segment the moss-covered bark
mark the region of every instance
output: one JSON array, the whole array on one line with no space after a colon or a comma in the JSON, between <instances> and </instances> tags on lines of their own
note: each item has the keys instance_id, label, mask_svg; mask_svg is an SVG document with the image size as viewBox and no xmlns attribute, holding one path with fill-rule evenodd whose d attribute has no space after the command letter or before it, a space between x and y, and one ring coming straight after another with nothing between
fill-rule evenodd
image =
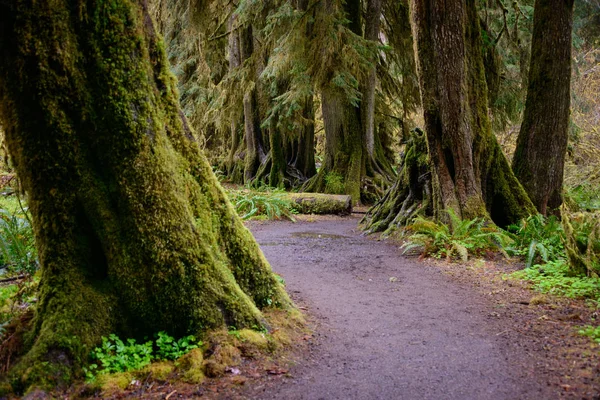
<instances>
[{"instance_id":1,"label":"moss-covered bark","mask_svg":"<svg viewBox=\"0 0 600 400\"><path fill-rule=\"evenodd\" d=\"M394 230L408 224L418 215L433 215L431 176L431 170L428 155L426 138L425 133L419 129L415 129L410 133L405 142L405 149L403 154L397 179L391 187L380 200L371 207L361 222L365 231L369 233L383 232L390 233Z\"/></svg>"},{"instance_id":2,"label":"moss-covered bark","mask_svg":"<svg viewBox=\"0 0 600 400\"><path fill-rule=\"evenodd\" d=\"M563 175L565 158L567 150L570 106L571 52L571 36L573 21L573 0L537 0L535 4L533 33L526 105L523 119L512 164L514 171L526 190L539 212L545 215L549 213L560 214L559 208L562 203Z\"/></svg>"},{"instance_id":3,"label":"moss-covered bark","mask_svg":"<svg viewBox=\"0 0 600 400\"><path fill-rule=\"evenodd\" d=\"M360 109L350 103L342 89L331 86L322 90L321 95L322 110L326 139L325 157L322 167L317 174L306 183L302 190L309 192L320 192L334 194L347 194L351 196L354 203L359 203L361 199L361 178L365 169L365 162L362 139L362 127L360 121Z\"/></svg>"},{"instance_id":4,"label":"moss-covered bark","mask_svg":"<svg viewBox=\"0 0 600 400\"><path fill-rule=\"evenodd\" d=\"M464 218L489 217L499 225L504 226L534 212L534 208L523 188L514 175L491 130L487 107L487 89L484 71L479 20L474 0L457 0L441 3L430 0L413 0L411 4L412 24L417 50L418 68L429 154L433 170L433 193L434 209L439 217L441 209L452 208Z\"/></svg>"},{"instance_id":5,"label":"moss-covered bark","mask_svg":"<svg viewBox=\"0 0 600 400\"><path fill-rule=\"evenodd\" d=\"M43 2L18 1L0 2L0 115L11 155L29 198L41 266L39 301L24 356L11 372L17 389L32 385L68 382L86 361L86 356L102 335L115 332L125 336L144 336L163 330L176 336L224 325L256 327L262 324L260 308L272 304L289 305L289 301L257 245L234 212L193 137L179 106L174 79L170 74L161 39L156 34L144 2L92 0L82 1L51 0Z\"/></svg>"},{"instance_id":6,"label":"moss-covered bark","mask_svg":"<svg viewBox=\"0 0 600 400\"><path fill-rule=\"evenodd\" d=\"M341 193L350 195L355 205L361 202L370 203L382 193L373 194L379 187L388 184L394 174L390 161L385 156L384 142L379 136L375 126L375 87L377 83L375 66L368 71L359 88L363 96L360 105L355 104L339 82L334 82L336 64L343 64L340 53L328 60L327 81L321 88L322 112L326 139L324 163L318 174L306 183L302 189L310 192ZM355 35L363 36L362 6L360 0L350 0L342 3L348 29ZM365 22L365 39L372 41L378 40L379 28L379 19L381 15L381 2L375 0L369 3L368 14L369 20ZM329 0L320 4L319 12L326 15L335 13L339 3ZM372 60L375 65L377 60Z\"/></svg>"}]
</instances>

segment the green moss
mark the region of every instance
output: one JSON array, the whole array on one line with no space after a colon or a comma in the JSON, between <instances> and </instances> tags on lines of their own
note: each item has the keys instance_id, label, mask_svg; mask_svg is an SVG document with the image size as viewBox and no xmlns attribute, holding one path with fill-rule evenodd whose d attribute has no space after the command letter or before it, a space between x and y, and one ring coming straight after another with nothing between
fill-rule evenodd
<instances>
[{"instance_id":1,"label":"green moss","mask_svg":"<svg viewBox=\"0 0 600 400\"><path fill-rule=\"evenodd\" d=\"M205 379L204 368L204 362L203 351L200 349L194 349L178 359L175 364L181 373L180 378L185 382L192 384L199 384Z\"/></svg>"},{"instance_id":2,"label":"green moss","mask_svg":"<svg viewBox=\"0 0 600 400\"><path fill-rule=\"evenodd\" d=\"M178 97L161 40L156 33L146 10L139 4L128 0L96 2L88 8L74 6L63 0L54 0L37 4L18 2L3 5L0 22L13 41L0 43L0 49L13 56L0 59L0 115L10 151L29 199L41 265L39 300L32 329L26 340L27 353L10 372L19 391L33 385L48 386L63 385L80 376L91 349L108 333L140 338L163 330L175 337L223 326L261 326L264 322L260 309L269 306L291 307L290 301L252 237L233 210L194 138L178 105Z\"/></svg>"},{"instance_id":3,"label":"green moss","mask_svg":"<svg viewBox=\"0 0 600 400\"><path fill-rule=\"evenodd\" d=\"M148 365L139 371L135 372L136 376L144 379L148 378L153 379L160 381L165 381L171 376L175 369L175 366L172 362L162 361L160 362L155 362Z\"/></svg>"},{"instance_id":4,"label":"green moss","mask_svg":"<svg viewBox=\"0 0 600 400\"><path fill-rule=\"evenodd\" d=\"M107 374L98 376L96 380L92 386L98 390L101 390L103 395L108 396L114 394L123 390L127 388L135 378L134 374L129 372L122 372L124 373Z\"/></svg>"},{"instance_id":5,"label":"green moss","mask_svg":"<svg viewBox=\"0 0 600 400\"><path fill-rule=\"evenodd\" d=\"M269 340L265 333L249 329L243 329L238 332L239 338L245 346L249 346L255 348L259 350L267 350L269 346Z\"/></svg>"}]
</instances>

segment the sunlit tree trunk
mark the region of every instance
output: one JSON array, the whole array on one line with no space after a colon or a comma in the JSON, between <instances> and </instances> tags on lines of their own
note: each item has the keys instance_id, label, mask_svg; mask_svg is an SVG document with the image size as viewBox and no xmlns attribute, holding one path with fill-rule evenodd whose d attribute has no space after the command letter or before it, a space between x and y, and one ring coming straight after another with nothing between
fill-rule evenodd
<instances>
[{"instance_id":1,"label":"sunlit tree trunk","mask_svg":"<svg viewBox=\"0 0 600 400\"><path fill-rule=\"evenodd\" d=\"M545 215L549 213L557 213L562 200L563 172L568 140L570 100L571 58L571 37L573 21L573 0L537 0L535 4L531 59L529 73L527 98L524 115L513 160L513 169L539 212Z\"/></svg>"},{"instance_id":2,"label":"sunlit tree trunk","mask_svg":"<svg viewBox=\"0 0 600 400\"><path fill-rule=\"evenodd\" d=\"M39 299L24 355L11 372L18 388L69 381L79 371L99 337L113 332L126 337L144 337L163 330L177 336L223 326L261 326L263 320L259 309L270 304L287 305L289 301L252 237L236 215L203 156L180 109L174 82L165 56L163 44L143 3L125 0L76 2L50 0L41 2L1 1L0 11L0 116L11 155L29 199L41 265Z\"/></svg>"}]
</instances>

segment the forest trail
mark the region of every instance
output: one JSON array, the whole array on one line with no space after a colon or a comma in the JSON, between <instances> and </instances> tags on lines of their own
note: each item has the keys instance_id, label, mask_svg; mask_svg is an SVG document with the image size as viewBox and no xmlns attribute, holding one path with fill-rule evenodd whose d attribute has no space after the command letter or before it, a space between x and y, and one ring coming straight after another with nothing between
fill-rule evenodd
<instances>
[{"instance_id":1,"label":"forest trail","mask_svg":"<svg viewBox=\"0 0 600 400\"><path fill-rule=\"evenodd\" d=\"M306 359L291 370L291 378L279 380L276 384L249 388L248 398L273 399L543 399L557 397L535 372L535 367L523 352L519 352L501 333L507 329L493 314L493 306L471 288L462 287L435 268L401 255L397 245L363 236L357 228L358 218L353 216L308 222L285 222L251 223L250 228L275 271L285 278L288 291L299 305L306 307L316 323L316 341Z\"/></svg>"}]
</instances>

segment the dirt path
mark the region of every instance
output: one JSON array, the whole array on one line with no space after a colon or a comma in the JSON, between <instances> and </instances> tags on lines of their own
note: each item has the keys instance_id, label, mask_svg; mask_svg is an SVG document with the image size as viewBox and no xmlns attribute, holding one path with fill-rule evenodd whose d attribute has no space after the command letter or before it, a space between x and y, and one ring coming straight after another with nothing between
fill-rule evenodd
<instances>
[{"instance_id":1,"label":"dirt path","mask_svg":"<svg viewBox=\"0 0 600 400\"><path fill-rule=\"evenodd\" d=\"M250 227L275 271L285 278L288 290L298 304L306 306L316 322L318 339L306 359L291 371L292 377L264 387L249 388L248 397L266 399L545 399L558 397L535 373L535 368L531 361L501 334L508 329L494 315L493 305L472 290L466 290L436 269L401 256L397 246L362 236L356 228L357 218L349 217L313 222L254 224Z\"/></svg>"}]
</instances>

